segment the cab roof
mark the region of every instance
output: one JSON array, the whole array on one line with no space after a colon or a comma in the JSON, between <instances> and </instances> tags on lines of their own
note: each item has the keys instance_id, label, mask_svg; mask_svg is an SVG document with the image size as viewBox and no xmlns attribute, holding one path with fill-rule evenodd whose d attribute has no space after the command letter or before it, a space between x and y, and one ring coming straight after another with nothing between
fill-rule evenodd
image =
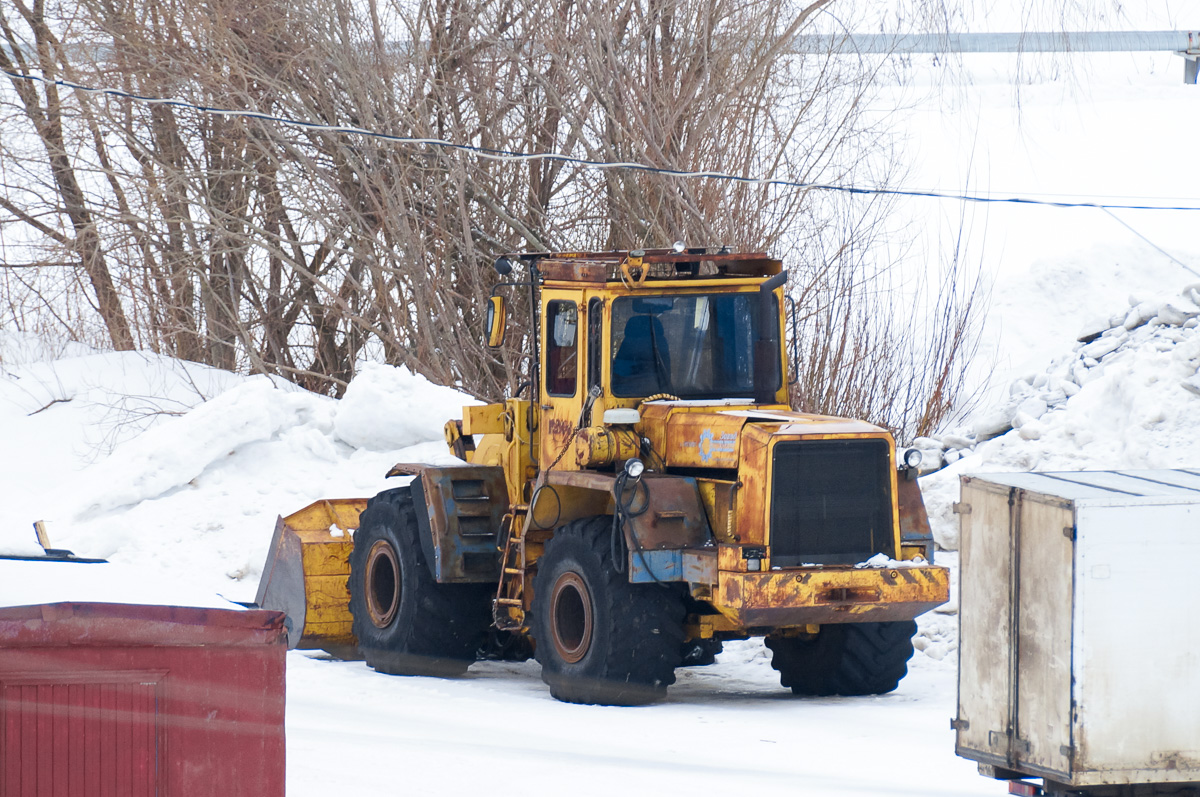
<instances>
[{"instance_id":1,"label":"cab roof","mask_svg":"<svg viewBox=\"0 0 1200 797\"><path fill-rule=\"evenodd\" d=\"M697 279L709 280L725 278L738 279L773 276L782 272L782 262L761 252L735 252L726 247L714 248L696 247L679 250L672 249L623 250L600 252L564 252L516 253L505 256L512 260L521 260L535 267L543 279L557 281L598 283L603 282L621 282L627 277L621 266L648 269L646 282Z\"/></svg>"}]
</instances>

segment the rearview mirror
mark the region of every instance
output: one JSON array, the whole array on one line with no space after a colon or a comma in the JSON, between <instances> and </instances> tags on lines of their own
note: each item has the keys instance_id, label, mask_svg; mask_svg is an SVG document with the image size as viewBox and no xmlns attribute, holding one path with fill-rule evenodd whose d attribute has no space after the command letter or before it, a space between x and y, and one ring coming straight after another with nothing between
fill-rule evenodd
<instances>
[{"instance_id":1,"label":"rearview mirror","mask_svg":"<svg viewBox=\"0 0 1200 797\"><path fill-rule=\"evenodd\" d=\"M489 302L486 313L486 325L487 345L491 348L497 348L503 344L505 336L506 324L506 306L503 296L491 296Z\"/></svg>"}]
</instances>

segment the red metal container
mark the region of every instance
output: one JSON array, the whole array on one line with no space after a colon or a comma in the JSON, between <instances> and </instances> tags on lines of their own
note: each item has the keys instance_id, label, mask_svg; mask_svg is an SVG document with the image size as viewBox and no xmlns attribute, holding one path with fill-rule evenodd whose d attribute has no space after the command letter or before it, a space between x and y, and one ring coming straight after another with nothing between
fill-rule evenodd
<instances>
[{"instance_id":1,"label":"red metal container","mask_svg":"<svg viewBox=\"0 0 1200 797\"><path fill-rule=\"evenodd\" d=\"M284 794L285 768L284 716L286 639L282 613L95 603L59 603L0 609L0 797L141 797L145 795L256 797Z\"/></svg>"}]
</instances>

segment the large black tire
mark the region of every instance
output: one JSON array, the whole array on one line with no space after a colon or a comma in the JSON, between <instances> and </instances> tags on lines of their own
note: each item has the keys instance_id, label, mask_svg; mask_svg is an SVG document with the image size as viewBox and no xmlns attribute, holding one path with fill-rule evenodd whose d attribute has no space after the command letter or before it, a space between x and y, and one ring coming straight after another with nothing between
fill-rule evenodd
<instances>
[{"instance_id":1,"label":"large black tire","mask_svg":"<svg viewBox=\"0 0 1200 797\"><path fill-rule=\"evenodd\" d=\"M439 584L433 579L419 541L411 493L406 487L386 491L371 499L361 516L350 559L350 610L360 650L368 665L380 672L399 675L453 676L462 674L474 660L490 620L491 585L483 584Z\"/></svg>"},{"instance_id":2,"label":"large black tire","mask_svg":"<svg viewBox=\"0 0 1200 797\"><path fill-rule=\"evenodd\" d=\"M660 700L675 679L674 671L681 661L684 611L683 596L675 584L632 584L613 568L610 551L612 518L601 516L574 521L557 530L540 559L536 578L532 632L536 642L535 655L542 667L542 676L554 697L565 702L610 705L640 705Z\"/></svg>"},{"instance_id":3,"label":"large black tire","mask_svg":"<svg viewBox=\"0 0 1200 797\"><path fill-rule=\"evenodd\" d=\"M780 672L782 686L791 688L796 695L817 696L841 695L846 696L881 694L893 691L907 672L907 663L913 654L912 638L918 630L914 621L881 623L850 623L823 625L814 637L767 637L766 645L773 652L772 667Z\"/></svg>"}]
</instances>

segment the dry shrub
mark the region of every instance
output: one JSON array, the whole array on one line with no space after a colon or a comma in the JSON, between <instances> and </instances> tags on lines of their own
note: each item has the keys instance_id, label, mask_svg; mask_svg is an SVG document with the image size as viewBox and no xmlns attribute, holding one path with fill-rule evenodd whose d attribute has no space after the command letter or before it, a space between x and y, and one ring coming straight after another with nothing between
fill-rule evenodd
<instances>
[{"instance_id":1,"label":"dry shrub","mask_svg":"<svg viewBox=\"0 0 1200 797\"><path fill-rule=\"evenodd\" d=\"M18 94L0 98L0 202L5 258L70 264L6 272L4 321L86 335L105 329L113 347L137 347L226 368L283 375L311 389L339 395L363 358L390 362L494 400L529 378L529 333L513 334L498 353L481 342L482 308L497 279L489 264L505 251L663 246L675 241L771 251L788 261L801 310L802 372L796 395L799 406L866 417L907 433L932 428L952 404L972 338L973 291L962 294L953 269L936 288L930 331L899 323L886 270L866 267L886 205L816 191L703 178L688 180L636 170L590 170L566 161L500 161L473 153L95 96L12 80ZM665 168L783 176L799 182L888 184L896 163L883 117L869 114L879 62L788 52L794 34L842 29L819 1L615 0L588 3L301 0L49 0L43 5L0 7L1 61L15 69L215 107L243 108L326 124L353 125L407 137L443 139L501 152L559 152L588 160L645 162ZM512 330L529 330L528 307L517 301Z\"/></svg>"}]
</instances>

